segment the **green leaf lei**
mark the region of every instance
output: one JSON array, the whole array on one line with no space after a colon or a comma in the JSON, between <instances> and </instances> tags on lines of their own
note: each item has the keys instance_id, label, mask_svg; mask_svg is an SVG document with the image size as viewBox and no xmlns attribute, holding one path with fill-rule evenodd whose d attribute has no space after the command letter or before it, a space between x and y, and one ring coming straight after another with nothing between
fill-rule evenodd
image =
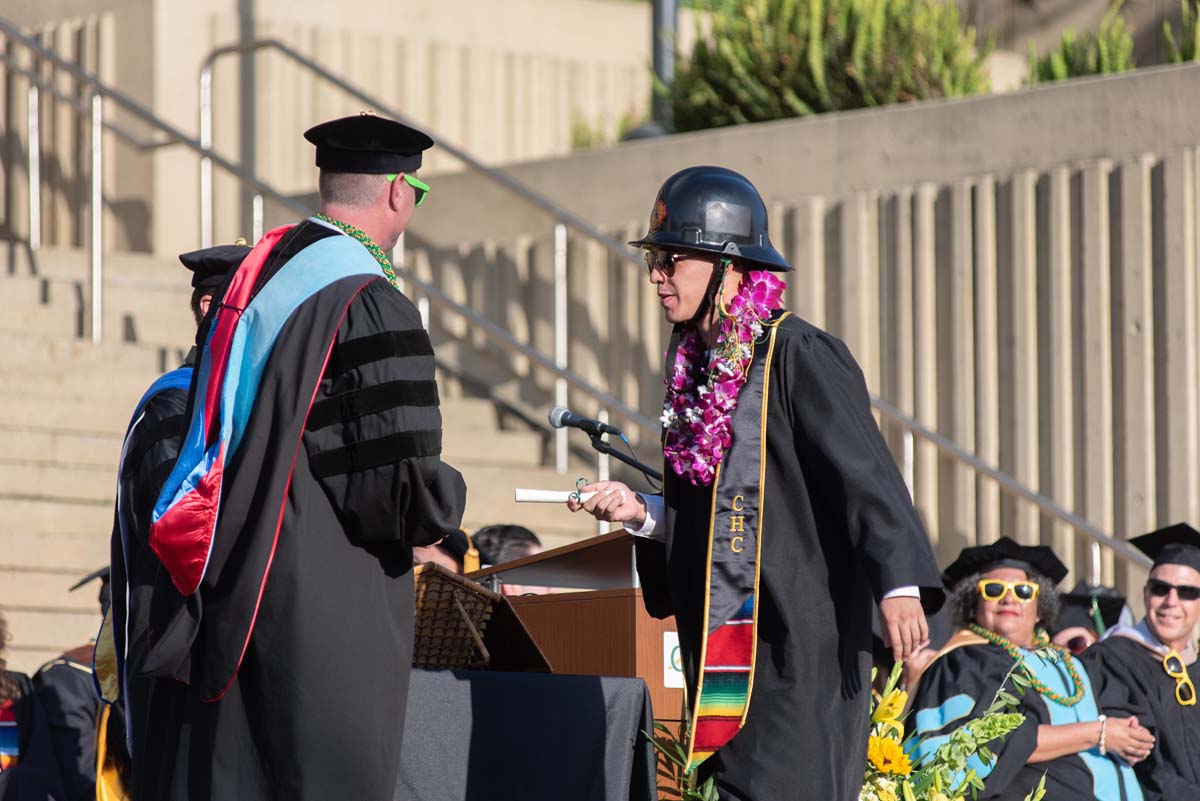
<instances>
[{"instance_id":1,"label":"green leaf lei","mask_svg":"<svg viewBox=\"0 0 1200 801\"><path fill-rule=\"evenodd\" d=\"M385 276L394 288L399 289L398 279L388 257L381 247L377 244L362 230L350 224L334 219L318 212L314 217L336 227L363 245L379 264Z\"/></svg>"},{"instance_id":2,"label":"green leaf lei","mask_svg":"<svg viewBox=\"0 0 1200 801\"><path fill-rule=\"evenodd\" d=\"M1062 696L1049 689L1024 662L1017 646L1005 637L971 622L968 627L971 631L989 642L1002 648L1014 661L1018 661L1032 688L1044 697L1066 707L1072 707L1081 701L1085 692L1085 685L1066 650L1050 643L1048 634L1042 628L1035 631L1034 645L1035 650L1046 650L1052 652L1049 657L1053 659L1062 658L1074 688L1071 696Z\"/></svg>"}]
</instances>

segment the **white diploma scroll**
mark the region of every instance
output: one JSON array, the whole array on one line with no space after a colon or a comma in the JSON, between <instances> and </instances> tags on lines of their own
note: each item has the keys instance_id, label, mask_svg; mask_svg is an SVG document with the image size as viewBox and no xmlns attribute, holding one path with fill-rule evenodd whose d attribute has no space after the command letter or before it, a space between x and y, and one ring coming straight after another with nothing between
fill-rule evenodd
<instances>
[{"instance_id":1,"label":"white diploma scroll","mask_svg":"<svg viewBox=\"0 0 1200 801\"><path fill-rule=\"evenodd\" d=\"M562 491L516 488L514 492L514 500L519 503L565 503L576 493L567 491ZM595 492L579 493L580 502L585 502L595 495Z\"/></svg>"}]
</instances>

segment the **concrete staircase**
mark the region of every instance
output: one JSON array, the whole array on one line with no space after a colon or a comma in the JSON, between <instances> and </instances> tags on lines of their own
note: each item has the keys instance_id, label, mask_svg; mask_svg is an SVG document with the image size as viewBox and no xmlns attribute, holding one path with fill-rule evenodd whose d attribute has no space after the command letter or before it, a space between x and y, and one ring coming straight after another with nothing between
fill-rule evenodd
<instances>
[{"instance_id":1,"label":"concrete staircase","mask_svg":"<svg viewBox=\"0 0 1200 801\"><path fill-rule=\"evenodd\" d=\"M10 624L9 664L14 669L26 671L93 636L98 623L96 584L72 594L66 591L81 576L107 562L115 483L114 468L129 413L146 386L161 372L176 365L193 337L188 301L187 275L178 265L144 256L119 254L106 258L105 343L95 346L85 339L86 259L82 252L42 250L35 254L10 250L7 259L0 250L0 604ZM458 381L442 379L445 459L464 473L468 486L467 530L490 523L519 522L535 531L550 548L596 533L594 522L552 506L513 504L512 489L517 486L570 488L575 472L563 477L544 465L545 435L500 414L491 399L464 397Z\"/></svg>"}]
</instances>

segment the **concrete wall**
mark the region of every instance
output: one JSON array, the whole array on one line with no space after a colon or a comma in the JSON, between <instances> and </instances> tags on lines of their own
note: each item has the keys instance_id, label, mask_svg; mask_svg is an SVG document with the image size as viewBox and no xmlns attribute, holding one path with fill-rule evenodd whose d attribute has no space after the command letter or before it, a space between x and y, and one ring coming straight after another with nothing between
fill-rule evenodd
<instances>
[{"instance_id":1,"label":"concrete wall","mask_svg":"<svg viewBox=\"0 0 1200 801\"><path fill-rule=\"evenodd\" d=\"M1200 67L1190 65L985 98L726 129L512 167L511 172L619 236L640 233L659 182L683 165L713 163L740 169L756 181L772 208L772 236L797 268L789 279L792 309L844 337L862 363L871 390L1107 531L1130 537L1163 522L1200 519L1200 294L1196 268L1199 117L1184 99L1200 93ZM423 274L551 353L551 218L505 199L479 179L460 175L441 177L408 236L409 262ZM661 360L666 333L643 271L572 238L569 262L571 366L653 417L661 400ZM917 448L916 497L943 559L970 543L1004 534L1053 544L1080 571L1088 553L1072 536L926 448ZM549 405L548 380L511 363L526 396ZM1135 581L1104 559L1105 580ZM434 325L448 336L463 331L449 318Z\"/></svg>"}]
</instances>

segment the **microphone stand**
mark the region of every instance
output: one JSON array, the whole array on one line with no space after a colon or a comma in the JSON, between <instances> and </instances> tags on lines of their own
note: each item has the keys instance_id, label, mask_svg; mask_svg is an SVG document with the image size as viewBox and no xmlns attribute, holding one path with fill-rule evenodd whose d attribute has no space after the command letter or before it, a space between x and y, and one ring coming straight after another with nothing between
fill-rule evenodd
<instances>
[{"instance_id":1,"label":"microphone stand","mask_svg":"<svg viewBox=\"0 0 1200 801\"><path fill-rule=\"evenodd\" d=\"M602 435L586 432L589 437L593 449L602 454L608 455L638 470L648 477L652 478L661 484L663 480L662 474L656 471L629 455L615 449L603 440Z\"/></svg>"}]
</instances>

